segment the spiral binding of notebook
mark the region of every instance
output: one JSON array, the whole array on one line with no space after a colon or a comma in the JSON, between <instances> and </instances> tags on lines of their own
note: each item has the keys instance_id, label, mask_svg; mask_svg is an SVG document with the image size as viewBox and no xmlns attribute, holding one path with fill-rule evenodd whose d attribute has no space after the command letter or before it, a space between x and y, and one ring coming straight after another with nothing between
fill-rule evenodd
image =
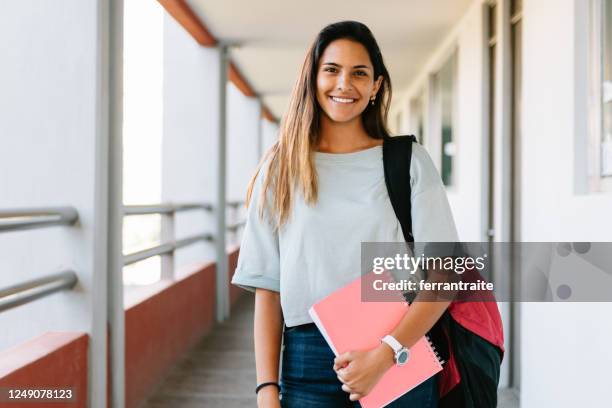
<instances>
[{"instance_id":1,"label":"spiral binding of notebook","mask_svg":"<svg viewBox=\"0 0 612 408\"><path fill-rule=\"evenodd\" d=\"M429 344L434 355L434 357L441 366L445 363L445 361L441 359L436 347L431 340L428 335L424 335L425 338Z\"/></svg>"}]
</instances>

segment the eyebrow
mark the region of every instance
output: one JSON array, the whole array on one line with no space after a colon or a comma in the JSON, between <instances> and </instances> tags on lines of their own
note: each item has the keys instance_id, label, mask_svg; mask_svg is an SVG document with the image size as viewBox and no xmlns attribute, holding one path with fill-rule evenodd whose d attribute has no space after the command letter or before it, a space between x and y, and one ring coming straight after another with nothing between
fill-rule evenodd
<instances>
[{"instance_id":1,"label":"eyebrow","mask_svg":"<svg viewBox=\"0 0 612 408\"><path fill-rule=\"evenodd\" d=\"M339 64L332 62L326 62L321 65L330 65L335 66L340 68L343 67ZM357 66L353 66L353 69L365 68L366 69L371 69L369 66L365 65L355 65Z\"/></svg>"}]
</instances>

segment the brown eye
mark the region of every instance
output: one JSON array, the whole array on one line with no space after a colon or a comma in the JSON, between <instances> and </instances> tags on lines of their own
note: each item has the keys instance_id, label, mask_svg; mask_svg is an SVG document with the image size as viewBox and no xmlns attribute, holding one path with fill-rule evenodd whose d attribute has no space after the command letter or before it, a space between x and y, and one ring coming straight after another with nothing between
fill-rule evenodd
<instances>
[{"instance_id":1,"label":"brown eye","mask_svg":"<svg viewBox=\"0 0 612 408\"><path fill-rule=\"evenodd\" d=\"M367 72L363 71L357 71L356 70L355 75L360 76L367 76Z\"/></svg>"},{"instance_id":2,"label":"brown eye","mask_svg":"<svg viewBox=\"0 0 612 408\"><path fill-rule=\"evenodd\" d=\"M332 72L332 73L336 72L336 68L332 67L326 67L325 69L324 67L324 72Z\"/></svg>"}]
</instances>

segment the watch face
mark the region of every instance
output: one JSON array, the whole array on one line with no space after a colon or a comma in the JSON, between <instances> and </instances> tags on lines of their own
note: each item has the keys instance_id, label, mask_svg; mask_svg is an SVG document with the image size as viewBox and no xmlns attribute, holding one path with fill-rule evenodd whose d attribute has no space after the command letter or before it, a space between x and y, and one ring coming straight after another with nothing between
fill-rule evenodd
<instances>
[{"instance_id":1,"label":"watch face","mask_svg":"<svg viewBox=\"0 0 612 408\"><path fill-rule=\"evenodd\" d=\"M408 352L406 349L403 349L399 351L396 357L396 360L398 365L402 365L406 363L408 360L409 353Z\"/></svg>"}]
</instances>

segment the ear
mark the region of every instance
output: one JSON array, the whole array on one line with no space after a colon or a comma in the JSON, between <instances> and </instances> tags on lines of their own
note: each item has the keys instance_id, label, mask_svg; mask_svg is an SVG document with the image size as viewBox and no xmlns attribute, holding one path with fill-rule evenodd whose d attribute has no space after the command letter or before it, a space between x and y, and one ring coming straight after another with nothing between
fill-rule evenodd
<instances>
[{"instance_id":1,"label":"ear","mask_svg":"<svg viewBox=\"0 0 612 408\"><path fill-rule=\"evenodd\" d=\"M377 95L377 94L379 90L382 85L383 81L383 77L382 75L378 75L380 76L375 80L373 90L373 95Z\"/></svg>"}]
</instances>

